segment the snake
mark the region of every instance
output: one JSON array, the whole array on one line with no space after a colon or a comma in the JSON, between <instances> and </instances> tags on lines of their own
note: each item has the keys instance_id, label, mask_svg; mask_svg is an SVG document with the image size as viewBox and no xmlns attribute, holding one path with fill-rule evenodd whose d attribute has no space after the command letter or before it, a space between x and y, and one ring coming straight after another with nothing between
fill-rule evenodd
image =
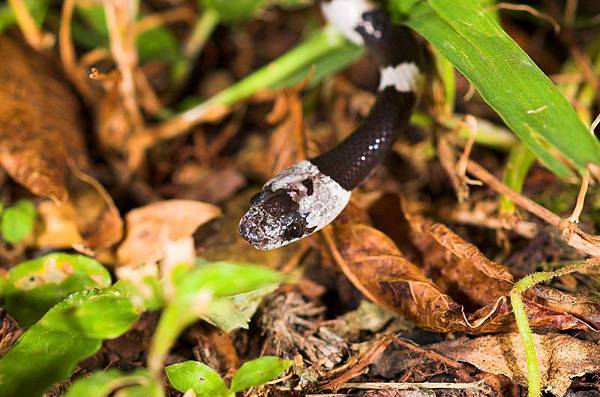
<instances>
[{"instance_id":1,"label":"snake","mask_svg":"<svg viewBox=\"0 0 600 397\"><path fill-rule=\"evenodd\" d=\"M417 103L423 79L422 57L419 44L409 28L394 23L386 12L367 0L325 0L321 5L321 10L327 22L353 44L364 46L375 57L379 65L379 83L375 102L362 122L352 133L330 150L314 158L304 160L285 169L266 182L260 191L250 201L250 208L241 218L238 228L239 234L256 249L269 250L281 247L311 235L331 223L348 204L352 191L367 179L389 154L394 143L407 129L410 117Z\"/></svg>"}]
</instances>

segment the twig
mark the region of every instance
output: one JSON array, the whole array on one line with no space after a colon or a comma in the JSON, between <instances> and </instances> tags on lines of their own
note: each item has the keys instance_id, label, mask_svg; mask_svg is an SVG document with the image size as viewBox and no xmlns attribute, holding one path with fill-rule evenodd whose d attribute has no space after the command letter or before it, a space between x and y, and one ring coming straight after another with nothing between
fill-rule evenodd
<instances>
[{"instance_id":1,"label":"twig","mask_svg":"<svg viewBox=\"0 0 600 397\"><path fill-rule=\"evenodd\" d=\"M168 24L181 21L190 23L193 19L193 12L188 6L176 7L178 8L169 9L163 12L159 12L148 15L145 16L135 23L133 30L136 36L149 30Z\"/></svg>"},{"instance_id":2,"label":"twig","mask_svg":"<svg viewBox=\"0 0 600 397\"><path fill-rule=\"evenodd\" d=\"M576 204L571 216L567 219L574 223L579 223L579 219L584 207L585 199L588 189L590 181L590 174L589 170L585 170L579 192L577 198Z\"/></svg>"},{"instance_id":3,"label":"twig","mask_svg":"<svg viewBox=\"0 0 600 397\"><path fill-rule=\"evenodd\" d=\"M399 390L422 389L450 389L473 390L478 390L482 391L486 389L482 380L477 382L465 383L431 383L427 382L419 383L400 383L394 382L380 383L374 382L352 383L347 383L341 386L340 389L351 389L374 390Z\"/></svg>"},{"instance_id":4,"label":"twig","mask_svg":"<svg viewBox=\"0 0 600 397\"><path fill-rule=\"evenodd\" d=\"M14 13L17 23L27 42L30 46L37 50L40 50L48 48L52 46L54 42L54 37L49 33L46 34L42 32L31 15L27 6L23 0L8 0L9 3Z\"/></svg>"},{"instance_id":5,"label":"twig","mask_svg":"<svg viewBox=\"0 0 600 397\"><path fill-rule=\"evenodd\" d=\"M119 86L125 108L132 124L135 130L141 130L143 126L143 119L137 103L135 86L134 71L137 65L137 54L135 45L134 22L135 17L132 13L130 1L126 0L108 0L104 2L107 25L109 33L111 51L116 64L121 76L121 81Z\"/></svg>"},{"instance_id":6,"label":"twig","mask_svg":"<svg viewBox=\"0 0 600 397\"><path fill-rule=\"evenodd\" d=\"M90 104L94 101L94 95L91 87L81 73L77 63L74 46L71 35L71 23L76 0L64 0L61 15L59 31L59 46L61 62L66 75L78 90L87 103Z\"/></svg>"},{"instance_id":7,"label":"twig","mask_svg":"<svg viewBox=\"0 0 600 397\"><path fill-rule=\"evenodd\" d=\"M333 380L330 381L321 388L325 389L336 390L342 387L349 380L360 374L367 367L378 360L378 359L392 342L394 342L394 339L386 335L375 341L371 347L359 358L355 365Z\"/></svg>"},{"instance_id":8,"label":"twig","mask_svg":"<svg viewBox=\"0 0 600 397\"><path fill-rule=\"evenodd\" d=\"M506 9L516 11L523 11L528 13L538 18L546 21L550 23L553 27L556 34L560 33L561 29L560 25L556 19L547 14L543 13L532 7L528 5L522 4L518 4L506 3L502 2L492 7L498 9Z\"/></svg>"},{"instance_id":9,"label":"twig","mask_svg":"<svg viewBox=\"0 0 600 397\"><path fill-rule=\"evenodd\" d=\"M436 361L438 361L453 368L461 368L464 366L459 362L444 356L437 352L425 349L417 345L403 340L393 335L394 342L407 349L417 353L428 357Z\"/></svg>"},{"instance_id":10,"label":"twig","mask_svg":"<svg viewBox=\"0 0 600 397\"><path fill-rule=\"evenodd\" d=\"M567 244L588 254L594 256L600 256L600 237L587 234L567 219L564 219L531 200L515 192L502 183L486 170L470 159L467 166L467 171L479 179L497 192L505 195L516 204L560 230L561 236Z\"/></svg>"}]
</instances>

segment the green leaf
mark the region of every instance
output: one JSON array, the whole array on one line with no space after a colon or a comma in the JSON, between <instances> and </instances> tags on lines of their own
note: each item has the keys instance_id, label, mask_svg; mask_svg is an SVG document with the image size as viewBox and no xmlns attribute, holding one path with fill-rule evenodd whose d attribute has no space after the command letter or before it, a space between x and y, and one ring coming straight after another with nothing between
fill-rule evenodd
<instances>
[{"instance_id":1,"label":"green leaf","mask_svg":"<svg viewBox=\"0 0 600 397\"><path fill-rule=\"evenodd\" d=\"M196 296L201 289L209 290L214 297L220 297L234 295L244 293L261 287L270 284L278 283L284 281L284 276L269 268L250 264L223 262L211 262L213 263L201 264L182 278L177 286L177 294L179 299L186 300L191 296Z\"/></svg>"},{"instance_id":2,"label":"green leaf","mask_svg":"<svg viewBox=\"0 0 600 397\"><path fill-rule=\"evenodd\" d=\"M14 244L18 243L31 234L35 224L37 213L35 206L30 200L20 200L13 205L5 209L2 214L2 218L0 222L0 227L2 234L4 240L9 243Z\"/></svg>"},{"instance_id":3,"label":"green leaf","mask_svg":"<svg viewBox=\"0 0 600 397\"><path fill-rule=\"evenodd\" d=\"M108 37L108 31L105 14L104 7L101 5L88 5L78 4L76 8L77 15L81 17L87 26L93 30L97 34L107 39Z\"/></svg>"},{"instance_id":4,"label":"green leaf","mask_svg":"<svg viewBox=\"0 0 600 397\"><path fill-rule=\"evenodd\" d=\"M188 361L171 365L166 367L165 371L172 386L177 390L183 393L191 389L198 397L206 396L215 397L224 397L228 395L228 389L225 383L219 374L207 365L197 361Z\"/></svg>"},{"instance_id":5,"label":"green leaf","mask_svg":"<svg viewBox=\"0 0 600 397\"><path fill-rule=\"evenodd\" d=\"M257 359L249 361L244 363L233 377L230 390L233 392L238 392L252 387L261 385L278 377L292 365L292 360L286 360L273 356L264 356Z\"/></svg>"},{"instance_id":6,"label":"green leaf","mask_svg":"<svg viewBox=\"0 0 600 397\"><path fill-rule=\"evenodd\" d=\"M70 294L75 292L93 288L105 288L110 286L111 280L109 272L96 260L80 255L55 253L21 263L9 270L3 289L3 296L8 311L18 322L23 327L28 327L42 317L50 308Z\"/></svg>"},{"instance_id":7,"label":"green leaf","mask_svg":"<svg viewBox=\"0 0 600 397\"><path fill-rule=\"evenodd\" d=\"M140 314L126 295L110 288L102 290L95 289L74 293L51 309L35 324L21 335L16 343L0 360L0 396L39 396L52 385L65 379L71 374L78 362L96 353L101 346L102 340L118 336L127 331Z\"/></svg>"},{"instance_id":8,"label":"green leaf","mask_svg":"<svg viewBox=\"0 0 600 397\"><path fill-rule=\"evenodd\" d=\"M152 59L159 59L170 63L174 63L180 58L178 41L170 30L164 27L158 27L153 29L147 30L142 33L137 37L136 42L139 57L141 61L146 61Z\"/></svg>"},{"instance_id":9,"label":"green leaf","mask_svg":"<svg viewBox=\"0 0 600 397\"><path fill-rule=\"evenodd\" d=\"M215 299L207 309L207 313L201 316L201 318L226 332L230 332L240 328L247 329L251 319L259 305L265 297L277 289L279 284L272 284L249 292L228 297Z\"/></svg>"},{"instance_id":10,"label":"green leaf","mask_svg":"<svg viewBox=\"0 0 600 397\"><path fill-rule=\"evenodd\" d=\"M48 0L25 0L25 3L37 25L41 26L46 17L49 3ZM4 31L7 28L15 24L16 20L14 13L11 7L7 4L0 6L0 32Z\"/></svg>"},{"instance_id":11,"label":"green leaf","mask_svg":"<svg viewBox=\"0 0 600 397\"><path fill-rule=\"evenodd\" d=\"M471 82L485 100L501 117L505 122L548 168L563 178L574 178L570 165L582 172L588 163L600 163L600 144L578 117L573 108L552 83L521 48L505 33L495 20L493 13L477 0L456 1L452 0L389 0L392 13L405 19L405 23L421 34Z\"/></svg>"},{"instance_id":12,"label":"green leaf","mask_svg":"<svg viewBox=\"0 0 600 397\"><path fill-rule=\"evenodd\" d=\"M194 269L188 270L183 267L175 267L170 276L175 285L175 296L163 311L153 338L148 361L152 371L157 371L162 364L164 357L183 329L211 311L210 307L214 298L222 297L244 293L264 286L283 282L284 276L268 268L252 265L235 264L226 262L205 263L201 259Z\"/></svg>"},{"instance_id":13,"label":"green leaf","mask_svg":"<svg viewBox=\"0 0 600 397\"><path fill-rule=\"evenodd\" d=\"M117 390L120 397L130 396L157 397L163 397L162 386L157 384L145 369L139 369L131 373L124 373L116 369L110 369L108 370L95 372L88 376L76 380L67 391L63 397L107 397Z\"/></svg>"},{"instance_id":14,"label":"green leaf","mask_svg":"<svg viewBox=\"0 0 600 397\"><path fill-rule=\"evenodd\" d=\"M231 24L251 19L261 8L262 6L266 4L266 0L199 0L200 6L204 9L212 9L218 12L220 20L224 23Z\"/></svg>"}]
</instances>

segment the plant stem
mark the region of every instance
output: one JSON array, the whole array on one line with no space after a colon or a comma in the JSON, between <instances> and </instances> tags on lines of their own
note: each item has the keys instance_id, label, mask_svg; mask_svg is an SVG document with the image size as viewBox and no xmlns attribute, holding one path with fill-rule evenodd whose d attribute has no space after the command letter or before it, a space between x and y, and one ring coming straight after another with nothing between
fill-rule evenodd
<instances>
[{"instance_id":1,"label":"plant stem","mask_svg":"<svg viewBox=\"0 0 600 397\"><path fill-rule=\"evenodd\" d=\"M536 157L534 153L523 143L519 143L512 148L509 153L504 172L503 182L515 192L521 193L525 178ZM504 215L513 214L516 210L516 206L513 201L509 199L506 195L501 195L499 205L499 212Z\"/></svg>"},{"instance_id":2,"label":"plant stem","mask_svg":"<svg viewBox=\"0 0 600 397\"><path fill-rule=\"evenodd\" d=\"M212 9L206 9L197 20L190 36L184 46L182 52L184 57L180 61L175 64L173 75L173 94L178 93L189 78L194 62L200 55L206 43L219 23L220 19L218 12Z\"/></svg>"},{"instance_id":3,"label":"plant stem","mask_svg":"<svg viewBox=\"0 0 600 397\"><path fill-rule=\"evenodd\" d=\"M8 0L9 3L14 13L16 21L23 35L30 46L37 50L41 50L51 45L52 36L45 36L36 23L27 6L23 0Z\"/></svg>"},{"instance_id":4,"label":"plant stem","mask_svg":"<svg viewBox=\"0 0 600 397\"><path fill-rule=\"evenodd\" d=\"M596 257L582 262L578 262L566 265L555 271L540 272L534 273L523 278L515 284L510 293L510 299L517 326L522 339L525 351L525 356L527 364L528 392L528 397L537 397L541 396L541 380L535 346L533 333L529 325L528 318L525 310L525 306L521 298L523 292L539 283L551 280L552 278L600 266L600 259Z\"/></svg>"},{"instance_id":5,"label":"plant stem","mask_svg":"<svg viewBox=\"0 0 600 397\"><path fill-rule=\"evenodd\" d=\"M206 9L203 13L201 17L197 20L189 39L186 43L183 50L184 56L189 59L193 59L197 57L202 50L206 42L218 24L220 19L218 12L212 9Z\"/></svg>"},{"instance_id":6,"label":"plant stem","mask_svg":"<svg viewBox=\"0 0 600 397\"><path fill-rule=\"evenodd\" d=\"M528 319L524 304L521 298L521 294L527 289L538 283L547 279L547 273L535 273L523 278L517 282L511 291L510 295L510 299L517 326L523 342L527 367L528 389L528 397L537 397L541 396L541 382L533 332L529 326Z\"/></svg>"},{"instance_id":7,"label":"plant stem","mask_svg":"<svg viewBox=\"0 0 600 397\"><path fill-rule=\"evenodd\" d=\"M191 127L203 121L212 113L219 109L226 108L249 97L258 91L267 89L309 64L313 63L322 56L340 47L346 43L345 39L330 26L322 29L285 54L214 96L208 100L160 125L150 129L145 132L149 141L166 140L184 133Z\"/></svg>"}]
</instances>

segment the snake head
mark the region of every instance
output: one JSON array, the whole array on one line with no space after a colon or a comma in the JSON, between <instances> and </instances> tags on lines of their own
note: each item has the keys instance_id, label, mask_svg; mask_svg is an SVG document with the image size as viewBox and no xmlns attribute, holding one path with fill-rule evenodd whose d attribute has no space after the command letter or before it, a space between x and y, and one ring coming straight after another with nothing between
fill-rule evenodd
<instances>
[{"instance_id":1,"label":"snake head","mask_svg":"<svg viewBox=\"0 0 600 397\"><path fill-rule=\"evenodd\" d=\"M299 212L299 204L292 199L292 195L288 191L281 189L274 191L266 188L252 198L251 203L251 207L242 218L238 228L240 235L256 248L265 250L276 248L298 239L304 236L306 226L305 219Z\"/></svg>"},{"instance_id":2,"label":"snake head","mask_svg":"<svg viewBox=\"0 0 600 397\"><path fill-rule=\"evenodd\" d=\"M321 173L316 166L309 161L304 161L286 169L266 183L260 193L254 196L251 202L251 207L241 219L238 229L241 236L257 249L268 250L283 246L307 236L322 228L333 220L343 209L349 200L350 192L344 189L329 177Z\"/></svg>"}]
</instances>

